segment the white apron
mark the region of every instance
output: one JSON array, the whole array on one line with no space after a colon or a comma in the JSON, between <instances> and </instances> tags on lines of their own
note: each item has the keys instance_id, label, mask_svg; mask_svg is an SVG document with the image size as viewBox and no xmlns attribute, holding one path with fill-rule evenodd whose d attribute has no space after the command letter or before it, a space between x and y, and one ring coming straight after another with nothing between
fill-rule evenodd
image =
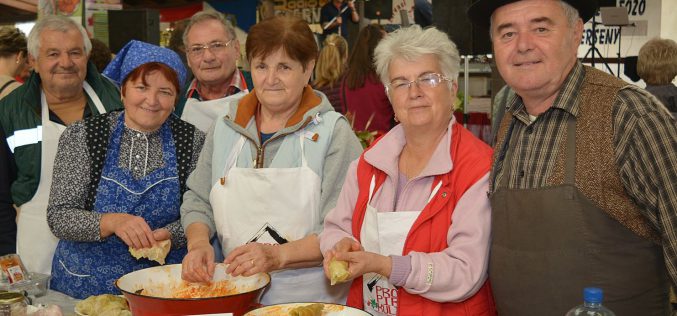
<instances>
[{"instance_id":1,"label":"white apron","mask_svg":"<svg viewBox=\"0 0 677 316\"><path fill-rule=\"evenodd\" d=\"M361 229L361 243L365 250L386 256L393 255L402 255L404 246L408 233L422 211L380 212L370 205L375 186L375 176L372 176L367 206L363 223ZM387 278L375 273L365 273L363 277L363 288L364 310L374 315L397 315L397 289L391 284ZM427 203L429 203L441 186L441 181L432 191Z\"/></svg>"},{"instance_id":2,"label":"white apron","mask_svg":"<svg viewBox=\"0 0 677 316\"><path fill-rule=\"evenodd\" d=\"M58 240L52 233L47 223L46 214L52 180L53 165L58 145L59 137L66 127L62 125L49 120L49 111L44 92L41 92L41 112L42 128L37 132L42 134L40 138L42 142L41 149L41 168L38 188L31 200L21 205L17 223L17 252L20 256L27 270L31 272L37 272L50 275L52 259ZM87 82L83 82L84 89L100 113L105 113L106 111L102 103L92 88Z\"/></svg>"},{"instance_id":3,"label":"white apron","mask_svg":"<svg viewBox=\"0 0 677 316\"><path fill-rule=\"evenodd\" d=\"M210 201L214 214L216 227L225 255L238 246L251 242L278 244L303 238L312 232L315 223L319 221L321 179L307 164L303 149L304 133L299 133L302 162L300 167L284 168L239 168L234 165L246 141L243 135L233 148L224 168L225 181L216 181L210 193ZM336 303L345 303L348 287L331 287L321 267L308 268L284 270L273 272L270 286L262 296L261 303L267 305L282 303L312 301Z\"/></svg>"},{"instance_id":4,"label":"white apron","mask_svg":"<svg viewBox=\"0 0 677 316\"><path fill-rule=\"evenodd\" d=\"M200 130L206 133L216 119L224 115L228 112L228 107L229 101L238 99L247 94L249 90L245 90L226 97L213 100L202 101L192 98L188 98L184 107L181 117L181 119L196 126Z\"/></svg>"}]
</instances>

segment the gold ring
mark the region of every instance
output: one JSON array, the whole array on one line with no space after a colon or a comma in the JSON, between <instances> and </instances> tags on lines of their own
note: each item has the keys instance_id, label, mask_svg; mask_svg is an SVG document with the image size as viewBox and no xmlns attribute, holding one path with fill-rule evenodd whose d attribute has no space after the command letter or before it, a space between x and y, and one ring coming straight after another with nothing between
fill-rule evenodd
<instances>
[{"instance_id":1,"label":"gold ring","mask_svg":"<svg viewBox=\"0 0 677 316\"><path fill-rule=\"evenodd\" d=\"M251 259L250 262L253 268L255 266L255 262L254 259Z\"/></svg>"}]
</instances>

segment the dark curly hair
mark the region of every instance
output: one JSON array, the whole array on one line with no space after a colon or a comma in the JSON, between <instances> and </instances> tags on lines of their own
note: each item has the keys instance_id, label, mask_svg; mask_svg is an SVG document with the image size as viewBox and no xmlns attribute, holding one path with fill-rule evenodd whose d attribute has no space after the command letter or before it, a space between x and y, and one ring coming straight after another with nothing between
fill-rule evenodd
<instances>
[{"instance_id":1,"label":"dark curly hair","mask_svg":"<svg viewBox=\"0 0 677 316\"><path fill-rule=\"evenodd\" d=\"M23 56L26 56L27 52L27 40L25 35L22 31L17 28L8 26L0 27L0 57L3 58L11 56L20 52L23 52Z\"/></svg>"},{"instance_id":2,"label":"dark curly hair","mask_svg":"<svg viewBox=\"0 0 677 316\"><path fill-rule=\"evenodd\" d=\"M102 72L111 60L112 58L111 51L107 45L103 42L97 39L93 38L91 40L92 45L92 49L90 53L89 59L96 67L99 72Z\"/></svg>"}]
</instances>

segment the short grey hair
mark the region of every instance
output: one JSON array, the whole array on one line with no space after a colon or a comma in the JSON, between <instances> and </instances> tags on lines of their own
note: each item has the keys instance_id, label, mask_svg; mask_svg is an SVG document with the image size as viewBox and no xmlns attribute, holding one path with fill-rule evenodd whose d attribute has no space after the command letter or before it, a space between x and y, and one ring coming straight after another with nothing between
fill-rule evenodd
<instances>
[{"instance_id":1,"label":"short grey hair","mask_svg":"<svg viewBox=\"0 0 677 316\"><path fill-rule=\"evenodd\" d=\"M448 78L453 82L457 82L460 65L460 56L455 44L449 38L447 34L434 27L423 29L418 25L413 25L408 27L399 29L389 34L379 42L374 52L374 61L377 73L384 85L389 84L389 65L396 58L402 58L409 61L415 60L424 55L431 54L435 56L439 62L442 74Z\"/></svg>"},{"instance_id":2,"label":"short grey hair","mask_svg":"<svg viewBox=\"0 0 677 316\"><path fill-rule=\"evenodd\" d=\"M564 0L560 0L559 3L563 10L568 23L569 27L573 27L578 20L582 20L577 9L572 6ZM494 40L493 39L493 24L494 12L490 17L490 26L489 31L490 39Z\"/></svg>"},{"instance_id":3,"label":"short grey hair","mask_svg":"<svg viewBox=\"0 0 677 316\"><path fill-rule=\"evenodd\" d=\"M54 15L49 15L41 18L32 28L27 39L27 43L28 53L38 60L40 47L40 35L45 30L59 31L64 33L73 30L77 30L82 35L85 53L88 57L92 49L92 45L86 31L82 25L67 17Z\"/></svg>"},{"instance_id":4,"label":"short grey hair","mask_svg":"<svg viewBox=\"0 0 677 316\"><path fill-rule=\"evenodd\" d=\"M227 34L229 34L231 38L237 40L235 30L230 21L226 20L221 13L213 10L206 10L195 13L191 18L184 31L182 38L185 47L187 48L188 44L187 36L189 32L195 24L210 20L214 20L219 22L223 27Z\"/></svg>"}]
</instances>

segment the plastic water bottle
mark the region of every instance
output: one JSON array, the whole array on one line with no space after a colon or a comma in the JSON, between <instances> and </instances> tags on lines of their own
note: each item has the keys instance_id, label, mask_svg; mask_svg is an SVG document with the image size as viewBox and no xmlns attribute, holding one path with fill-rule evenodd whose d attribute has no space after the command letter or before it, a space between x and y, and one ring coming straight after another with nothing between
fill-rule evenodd
<instances>
[{"instance_id":1,"label":"plastic water bottle","mask_svg":"<svg viewBox=\"0 0 677 316\"><path fill-rule=\"evenodd\" d=\"M603 292L601 289L593 287L588 287L583 290L584 303L580 305L573 308L567 312L566 316L616 316L613 312L602 305L603 296Z\"/></svg>"}]
</instances>

